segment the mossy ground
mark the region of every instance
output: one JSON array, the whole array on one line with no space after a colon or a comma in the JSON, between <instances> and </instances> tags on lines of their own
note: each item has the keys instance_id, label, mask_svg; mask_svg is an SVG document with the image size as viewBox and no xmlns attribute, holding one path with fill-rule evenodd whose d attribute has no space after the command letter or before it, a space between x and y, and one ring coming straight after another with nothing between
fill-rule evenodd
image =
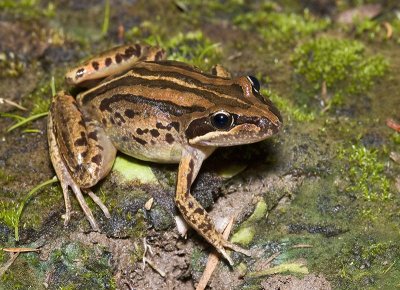
<instances>
[{"instance_id":1,"label":"mossy ground","mask_svg":"<svg viewBox=\"0 0 400 290\"><path fill-rule=\"evenodd\" d=\"M17 35L10 40L0 43L0 98L10 98L28 108L24 113L6 106L0 111L27 116L47 111L50 100L52 75L58 90L67 89L62 79L64 69L78 61L122 42L144 42L163 47L173 59L189 62L207 71L219 61L235 75L255 75L262 81L262 92L277 104L284 118L284 128L278 136L262 143L217 151L204 166L194 193L203 205L210 207L224 179L216 173L233 165L248 169L232 179L225 189L233 194L246 185L253 188L251 192L263 206L263 214L254 218L242 217L243 224L236 230L251 229L252 238L244 240L252 248L262 249L261 258L242 260L251 274L238 282L237 288L258 289L267 276L260 276L262 261L279 252L272 266L304 262L309 272L322 274L337 289L394 289L400 285L399 193L394 181L400 174L400 165L390 160L390 152L399 151L400 135L385 125L386 118L399 118L400 101L397 93L400 89L398 77L400 30L396 1L387 1L381 13L375 19L359 19L348 25L336 23L334 14L356 6L379 1L337 1L336 6L302 5L300 1L209 1L205 6L203 1L115 1L110 8L109 31L102 32L105 10L103 1L0 1L0 36ZM34 253L22 254L0 280L0 288L26 289L29 285L39 290L48 278L52 287L64 289L92 288L109 289L117 286L108 250L91 248L76 241L71 241L69 234L89 230L74 198L72 207L80 214L75 214L68 229L63 228L60 216L64 211L61 191L56 184L38 193L27 205L20 222L21 244L34 246L51 244L52 238L62 239L58 251L55 245L47 260L43 261ZM141 184L137 180L120 184L118 172L114 172L96 187L95 191L112 210L112 220L106 220L96 208L95 213L104 232L112 238L138 240L146 236L146 224L164 230L173 228L175 167L150 165L159 184ZM44 118L9 133L5 131L16 121L3 115L0 120L0 246L16 246L13 233L15 209L33 187L54 175L49 161ZM190 261L192 268L186 279L197 277L203 268L205 255L196 246ZM156 203L152 211L144 210L143 205L152 196ZM217 274L214 285L223 285L224 276ZM1 252L0 260L3 265L9 256ZM389 38L386 23L394 30ZM28 134L23 129L38 129ZM301 244L310 247L292 247ZM125 32L121 38L121 26Z\"/></svg>"}]
</instances>

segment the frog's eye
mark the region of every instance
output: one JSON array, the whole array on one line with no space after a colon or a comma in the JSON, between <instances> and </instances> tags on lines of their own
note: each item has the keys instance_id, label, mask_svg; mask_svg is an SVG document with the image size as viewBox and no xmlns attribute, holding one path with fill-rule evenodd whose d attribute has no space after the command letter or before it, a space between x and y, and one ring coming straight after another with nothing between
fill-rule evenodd
<instances>
[{"instance_id":1,"label":"frog's eye","mask_svg":"<svg viewBox=\"0 0 400 290\"><path fill-rule=\"evenodd\" d=\"M233 124L233 120L232 116L229 113L222 111L212 114L211 117L211 123L214 128L221 130L225 130L229 129L232 125Z\"/></svg>"},{"instance_id":2,"label":"frog's eye","mask_svg":"<svg viewBox=\"0 0 400 290\"><path fill-rule=\"evenodd\" d=\"M259 93L260 89L260 84L257 78L253 76L247 76L248 79L252 85L253 90L257 91L255 92L258 93Z\"/></svg>"}]
</instances>

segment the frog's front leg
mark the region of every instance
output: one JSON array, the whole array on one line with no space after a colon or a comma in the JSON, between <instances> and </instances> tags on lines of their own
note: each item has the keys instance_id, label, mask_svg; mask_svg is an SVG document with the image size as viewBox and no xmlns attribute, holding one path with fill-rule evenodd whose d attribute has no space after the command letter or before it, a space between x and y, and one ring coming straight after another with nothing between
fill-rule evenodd
<instances>
[{"instance_id":1,"label":"frog's front leg","mask_svg":"<svg viewBox=\"0 0 400 290\"><path fill-rule=\"evenodd\" d=\"M100 230L90 209L84 200L81 189L89 194L89 195L99 206L107 217L109 217L108 210L100 200L90 189L93 186L110 171L116 154L116 149L105 135L101 126L94 120L83 115L74 98L61 92L56 95L53 99L48 119L48 136L51 160L62 187L66 207L65 224L69 221L71 210L71 206L68 193L68 186L74 192L81 207L94 230Z\"/></svg>"},{"instance_id":2,"label":"frog's front leg","mask_svg":"<svg viewBox=\"0 0 400 290\"><path fill-rule=\"evenodd\" d=\"M229 248L235 251L240 252L249 256L249 252L235 245L224 239L222 235L217 231L211 218L194 197L190 193L190 188L195 179L204 160L214 149L207 149L189 148L184 150L179 167L176 193L175 200L177 206L185 219L192 227L221 253L228 261L233 266L233 262L229 255L226 253L225 248Z\"/></svg>"}]
</instances>

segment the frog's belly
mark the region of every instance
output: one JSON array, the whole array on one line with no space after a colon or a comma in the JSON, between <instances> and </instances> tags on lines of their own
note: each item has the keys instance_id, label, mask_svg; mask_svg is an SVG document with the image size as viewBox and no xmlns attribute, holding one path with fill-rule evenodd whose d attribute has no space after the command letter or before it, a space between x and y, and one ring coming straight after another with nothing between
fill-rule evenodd
<instances>
[{"instance_id":1,"label":"frog's belly","mask_svg":"<svg viewBox=\"0 0 400 290\"><path fill-rule=\"evenodd\" d=\"M179 163L182 153L182 149L183 147L178 140L178 136L172 134L165 136L158 136L157 141L150 139L141 138L130 134L118 134L114 133L107 134L114 146L120 151L128 155L141 160L159 163Z\"/></svg>"}]
</instances>

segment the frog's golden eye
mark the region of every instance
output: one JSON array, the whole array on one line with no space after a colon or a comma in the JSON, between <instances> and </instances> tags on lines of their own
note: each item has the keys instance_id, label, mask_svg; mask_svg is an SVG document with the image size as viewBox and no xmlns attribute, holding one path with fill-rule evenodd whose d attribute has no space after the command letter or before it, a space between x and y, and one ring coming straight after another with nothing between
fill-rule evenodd
<instances>
[{"instance_id":1,"label":"frog's golden eye","mask_svg":"<svg viewBox=\"0 0 400 290\"><path fill-rule=\"evenodd\" d=\"M225 130L229 129L232 125L233 124L233 120L232 115L224 111L220 111L211 115L211 123L213 127L219 130Z\"/></svg>"},{"instance_id":2,"label":"frog's golden eye","mask_svg":"<svg viewBox=\"0 0 400 290\"><path fill-rule=\"evenodd\" d=\"M260 89L260 83L256 77L252 76L247 76L248 79L252 85L252 89L257 93L259 93Z\"/></svg>"}]
</instances>

